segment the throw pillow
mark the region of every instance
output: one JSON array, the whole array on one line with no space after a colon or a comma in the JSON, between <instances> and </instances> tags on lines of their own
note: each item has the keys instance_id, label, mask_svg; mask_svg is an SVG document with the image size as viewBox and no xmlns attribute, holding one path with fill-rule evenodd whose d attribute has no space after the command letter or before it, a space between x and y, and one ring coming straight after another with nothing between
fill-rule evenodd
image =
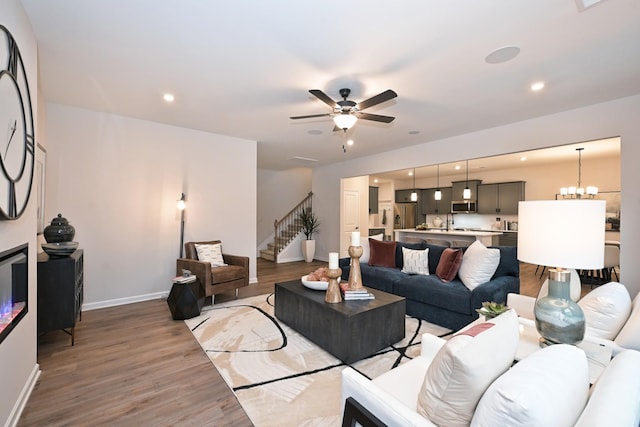
<instances>
[{"instance_id":1,"label":"throw pillow","mask_svg":"<svg viewBox=\"0 0 640 427\"><path fill-rule=\"evenodd\" d=\"M378 235L369 236L369 238L362 241L361 242L363 250L363 253L359 260L361 264L366 264L369 262L370 254L370 246L369 241L372 239L380 241L384 240L383 239L383 234L376 234Z\"/></svg>"},{"instance_id":2,"label":"throw pillow","mask_svg":"<svg viewBox=\"0 0 640 427\"><path fill-rule=\"evenodd\" d=\"M586 329L585 335L609 340L613 340L617 335L629 317L631 310L632 303L628 292L625 286L617 282L609 282L588 293L578 303L584 312Z\"/></svg>"},{"instance_id":3,"label":"throw pillow","mask_svg":"<svg viewBox=\"0 0 640 427\"><path fill-rule=\"evenodd\" d=\"M587 401L589 388L588 365L585 353L577 347L565 344L558 344L541 349L524 358L492 383L481 398L471 422L471 426L574 426Z\"/></svg>"},{"instance_id":4,"label":"throw pillow","mask_svg":"<svg viewBox=\"0 0 640 427\"><path fill-rule=\"evenodd\" d=\"M448 282L454 279L458 271L462 261L463 255L462 250L456 249L446 248L442 253L436 269L436 275L444 282Z\"/></svg>"},{"instance_id":5,"label":"throw pillow","mask_svg":"<svg viewBox=\"0 0 640 427\"><path fill-rule=\"evenodd\" d=\"M370 248L370 253L369 266L375 266L395 268L395 260L396 242L389 242L379 241L371 239L369 242Z\"/></svg>"},{"instance_id":6,"label":"throw pillow","mask_svg":"<svg viewBox=\"0 0 640 427\"><path fill-rule=\"evenodd\" d=\"M615 339L616 344L624 348L640 351L640 333L637 332L640 331L640 294L638 294L634 297L631 314Z\"/></svg>"},{"instance_id":7,"label":"throw pillow","mask_svg":"<svg viewBox=\"0 0 640 427\"><path fill-rule=\"evenodd\" d=\"M464 253L461 264L458 271L458 275L465 286L471 290L478 286L491 280L500 262L500 250L486 248L480 241L476 240L470 245Z\"/></svg>"},{"instance_id":8,"label":"throw pillow","mask_svg":"<svg viewBox=\"0 0 640 427\"><path fill-rule=\"evenodd\" d=\"M414 250L403 247L402 249L403 255L403 267L401 271L408 274L429 275L428 259L429 249L421 250Z\"/></svg>"},{"instance_id":9,"label":"throw pillow","mask_svg":"<svg viewBox=\"0 0 640 427\"><path fill-rule=\"evenodd\" d=\"M478 402L489 385L512 365L515 356L519 338L519 323L515 310L510 310L485 323L481 323L452 337L438 352L429 366L419 395L417 409L419 413L437 425L456 426L469 425Z\"/></svg>"},{"instance_id":10,"label":"throw pillow","mask_svg":"<svg viewBox=\"0 0 640 427\"><path fill-rule=\"evenodd\" d=\"M211 263L211 267L218 266L224 266L228 265L225 263L222 255L221 244L195 244L198 260Z\"/></svg>"}]
</instances>

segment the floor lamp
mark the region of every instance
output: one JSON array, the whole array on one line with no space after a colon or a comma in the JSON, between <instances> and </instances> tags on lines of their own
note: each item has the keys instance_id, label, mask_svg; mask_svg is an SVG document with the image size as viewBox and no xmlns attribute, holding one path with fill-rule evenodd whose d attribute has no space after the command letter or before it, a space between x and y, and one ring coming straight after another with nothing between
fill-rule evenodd
<instances>
[{"instance_id":1,"label":"floor lamp","mask_svg":"<svg viewBox=\"0 0 640 427\"><path fill-rule=\"evenodd\" d=\"M179 258L183 258L183 253L184 247L183 249L184 239L184 226L185 222L184 217L184 213L186 205L185 200L185 194L181 192L181 198L177 202L177 207L180 211L181 219L180 217L181 222L180 233L180 248L179 252L180 254Z\"/></svg>"},{"instance_id":2,"label":"floor lamp","mask_svg":"<svg viewBox=\"0 0 640 427\"><path fill-rule=\"evenodd\" d=\"M589 270L602 269L604 262L605 221L605 200L569 200L519 201L518 218L518 260L532 264L553 267L549 272L549 295L537 300L534 310L536 327L541 337L541 345L560 343L576 344L583 340L585 329L585 319L581 307L570 298L570 271L565 269L584 269Z\"/></svg>"}]
</instances>

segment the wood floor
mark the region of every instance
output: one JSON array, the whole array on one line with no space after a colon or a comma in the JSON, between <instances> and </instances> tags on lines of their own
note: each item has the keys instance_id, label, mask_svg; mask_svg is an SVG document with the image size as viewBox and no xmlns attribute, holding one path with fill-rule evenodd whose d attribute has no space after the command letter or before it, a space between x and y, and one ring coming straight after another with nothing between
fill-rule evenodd
<instances>
[{"instance_id":1,"label":"wood floor","mask_svg":"<svg viewBox=\"0 0 640 427\"><path fill-rule=\"evenodd\" d=\"M165 300L155 300L139 303L84 312L76 330L75 346L70 346L70 337L62 332L51 332L39 337L38 360L42 373L19 421L18 426L246 426L252 425L233 394L224 382L183 322L172 320ZM273 292L274 282L298 278L320 266L326 266L326 262L275 264L259 259L257 263L259 283L239 290L239 298ZM521 294L536 295L540 286L540 279L534 274L535 266L521 264ZM235 298L234 291L226 295L216 297L216 303Z\"/></svg>"}]
</instances>

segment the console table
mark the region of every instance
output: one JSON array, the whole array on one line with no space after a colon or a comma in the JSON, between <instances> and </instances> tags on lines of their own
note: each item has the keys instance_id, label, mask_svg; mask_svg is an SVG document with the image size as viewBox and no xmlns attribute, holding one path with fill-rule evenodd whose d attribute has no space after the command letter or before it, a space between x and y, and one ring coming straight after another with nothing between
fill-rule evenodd
<instances>
[{"instance_id":1,"label":"console table","mask_svg":"<svg viewBox=\"0 0 640 427\"><path fill-rule=\"evenodd\" d=\"M78 249L73 254L63 257L51 257L45 253L39 253L37 257L37 278L38 332L42 333L55 330L62 330L71 336L71 344L74 345L75 337L75 326L77 319L81 318L81 310L83 299L83 249Z\"/></svg>"}]
</instances>

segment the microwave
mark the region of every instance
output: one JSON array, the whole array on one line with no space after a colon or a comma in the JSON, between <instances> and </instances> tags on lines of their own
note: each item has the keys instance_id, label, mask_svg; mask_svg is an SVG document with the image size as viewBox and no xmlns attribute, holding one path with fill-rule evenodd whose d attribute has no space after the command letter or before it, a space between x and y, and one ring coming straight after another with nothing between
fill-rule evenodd
<instances>
[{"instance_id":1,"label":"microwave","mask_svg":"<svg viewBox=\"0 0 640 427\"><path fill-rule=\"evenodd\" d=\"M451 201L451 213L472 213L476 212L476 202L469 200L465 200L461 201Z\"/></svg>"}]
</instances>

